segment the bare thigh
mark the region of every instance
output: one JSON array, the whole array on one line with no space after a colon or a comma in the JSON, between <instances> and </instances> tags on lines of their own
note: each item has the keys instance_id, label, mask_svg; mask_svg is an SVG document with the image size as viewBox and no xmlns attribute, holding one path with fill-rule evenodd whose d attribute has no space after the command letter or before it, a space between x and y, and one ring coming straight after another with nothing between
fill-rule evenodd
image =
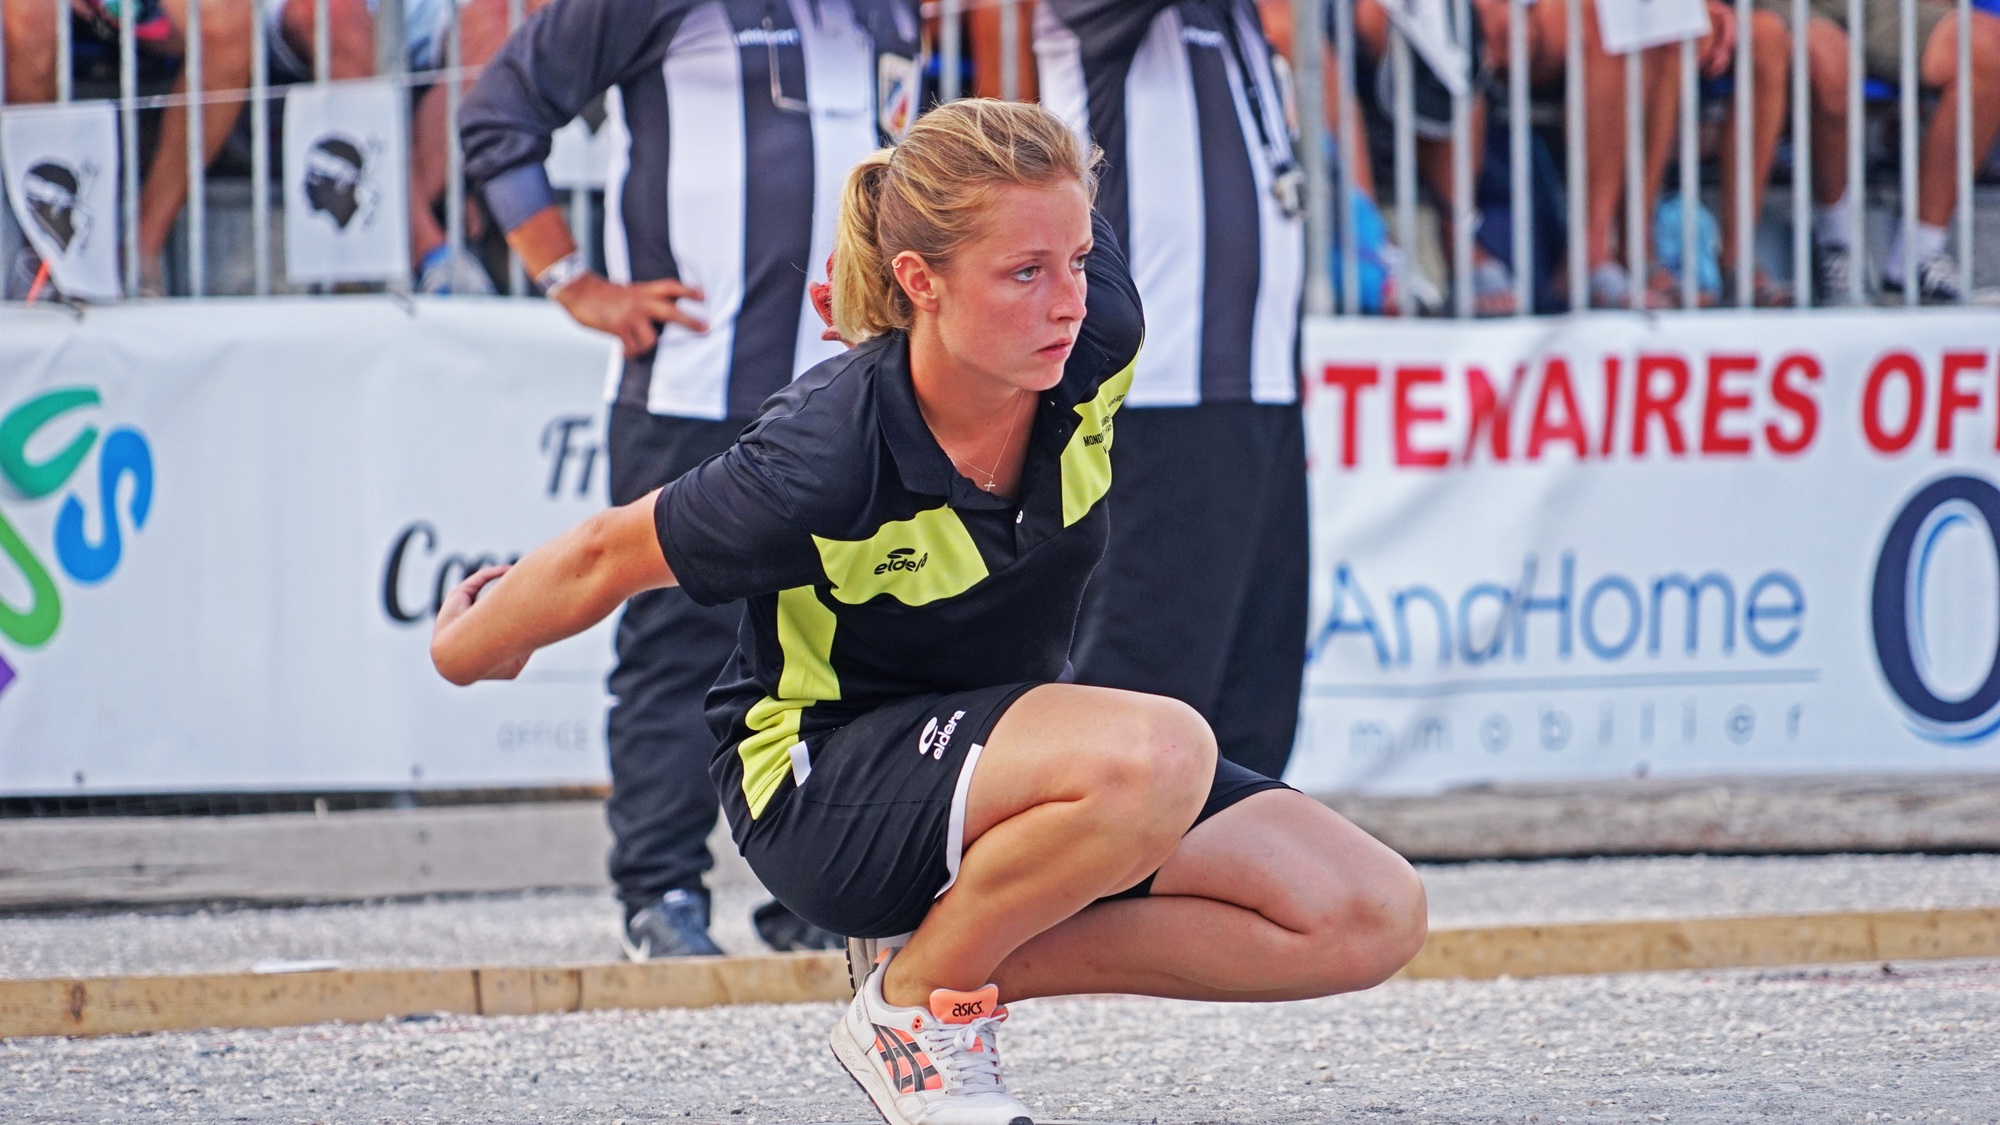
<instances>
[{"instance_id":1,"label":"bare thigh","mask_svg":"<svg viewBox=\"0 0 2000 1125\"><path fill-rule=\"evenodd\" d=\"M1083 800L1135 785L1173 794L1173 808L1156 812L1186 828L1199 810L1214 769L1214 738L1196 712L1173 699L1117 689L1046 683L1029 691L1010 707L987 738L969 791L964 838L967 846L1004 821L1039 805Z\"/></svg>"}]
</instances>

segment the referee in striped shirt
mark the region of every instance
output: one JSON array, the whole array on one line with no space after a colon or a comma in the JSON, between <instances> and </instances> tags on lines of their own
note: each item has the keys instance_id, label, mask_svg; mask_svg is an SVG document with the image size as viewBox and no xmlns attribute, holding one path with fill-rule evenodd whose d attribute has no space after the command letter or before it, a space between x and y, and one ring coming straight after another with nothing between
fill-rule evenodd
<instances>
[{"instance_id":1,"label":"referee in striped shirt","mask_svg":"<svg viewBox=\"0 0 2000 1125\"><path fill-rule=\"evenodd\" d=\"M766 398L842 346L825 340L806 287L824 278L844 176L862 157L900 134L918 110L918 0L556 0L517 31L487 66L461 112L467 172L540 287L580 323L618 338L609 378L611 501L626 505L730 446ZM626 910L625 945L632 958L721 953L708 935L707 844L719 807L708 769L716 740L704 717L704 698L735 648L741 606L698 607L678 588L633 597L619 621L608 733L612 787L606 813L615 838L609 868ZM590 273L558 208L543 166L553 133L604 94L618 147L606 199L606 278ZM836 947L839 939L809 926L773 902L756 912L759 933L780 948Z\"/></svg>"},{"instance_id":2,"label":"referee in striped shirt","mask_svg":"<svg viewBox=\"0 0 2000 1125\"><path fill-rule=\"evenodd\" d=\"M1147 334L1115 440L1111 543L1093 579L1078 630L1074 660L1081 682L1170 695L1194 706L1211 723L1223 756L1275 779L1292 753L1304 667L1308 576L1304 441L1298 386L1298 326L1304 276L1302 177L1294 159L1279 76L1252 0L1041 0L1033 29L1043 103L1103 148L1108 159L1097 200L1127 251L1145 312Z\"/></svg>"}]
</instances>

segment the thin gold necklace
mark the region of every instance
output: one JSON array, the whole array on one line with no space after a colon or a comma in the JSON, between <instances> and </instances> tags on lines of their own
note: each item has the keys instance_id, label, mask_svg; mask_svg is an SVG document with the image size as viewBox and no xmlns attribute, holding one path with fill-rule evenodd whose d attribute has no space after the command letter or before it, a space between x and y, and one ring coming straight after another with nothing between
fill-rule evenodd
<instances>
[{"instance_id":1,"label":"thin gold necklace","mask_svg":"<svg viewBox=\"0 0 2000 1125\"><path fill-rule=\"evenodd\" d=\"M997 470L1006 457L1011 446L1012 435L1018 427L1021 414L1017 412L1010 425L1001 447L1001 451L991 469L982 469L957 454L950 454L951 460L962 468L969 468L986 477L986 483L978 487L990 493L997 491Z\"/></svg>"}]
</instances>

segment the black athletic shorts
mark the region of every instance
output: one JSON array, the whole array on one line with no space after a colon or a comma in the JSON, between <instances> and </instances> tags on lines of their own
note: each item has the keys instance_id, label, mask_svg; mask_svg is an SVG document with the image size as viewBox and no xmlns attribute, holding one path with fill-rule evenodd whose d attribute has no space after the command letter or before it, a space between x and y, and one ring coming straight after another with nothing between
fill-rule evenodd
<instances>
[{"instance_id":1,"label":"black athletic shorts","mask_svg":"<svg viewBox=\"0 0 2000 1125\"><path fill-rule=\"evenodd\" d=\"M802 764L794 757L795 774L806 774L789 798L752 823L741 850L754 871L776 898L808 921L842 936L880 938L914 932L934 900L954 883L962 854L966 801L978 754L1007 707L1038 683L1023 683L950 694L916 696L888 704L842 727L807 740ZM1210 795L1194 823L1198 824L1254 793L1287 787L1219 757ZM1141 897L1151 892L1151 876L1112 898Z\"/></svg>"}]
</instances>

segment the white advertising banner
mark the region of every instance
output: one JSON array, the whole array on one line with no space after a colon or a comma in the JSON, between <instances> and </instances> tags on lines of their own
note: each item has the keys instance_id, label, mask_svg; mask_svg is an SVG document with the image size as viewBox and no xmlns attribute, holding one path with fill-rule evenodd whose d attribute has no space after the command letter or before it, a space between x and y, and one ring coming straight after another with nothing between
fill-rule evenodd
<instances>
[{"instance_id":1,"label":"white advertising banner","mask_svg":"<svg viewBox=\"0 0 2000 1125\"><path fill-rule=\"evenodd\" d=\"M1316 320L1306 336L1314 565L1304 722L1289 780L1303 788L1412 793L1485 782L1626 776L2000 770L2000 317L1987 311L1630 315L1474 323ZM511 558L604 505L603 343L540 301L343 299L153 303L87 310L0 308L0 794L545 785L601 782L608 626L538 654L519 682L453 689L429 668L427 628L440 591L486 561Z\"/></svg>"},{"instance_id":2,"label":"white advertising banner","mask_svg":"<svg viewBox=\"0 0 2000 1125\"><path fill-rule=\"evenodd\" d=\"M2000 770L2000 319L1992 311L1636 314L1477 323L1318 320L1306 332L1314 561L1310 651L1300 744L1287 780L1306 788L1412 794L1486 782L1643 776Z\"/></svg>"},{"instance_id":3,"label":"white advertising banner","mask_svg":"<svg viewBox=\"0 0 2000 1125\"><path fill-rule=\"evenodd\" d=\"M409 225L403 85L390 79L295 85L286 93L284 125L284 223L287 278L295 284L398 279L409 274Z\"/></svg>"},{"instance_id":4,"label":"white advertising banner","mask_svg":"<svg viewBox=\"0 0 2000 1125\"><path fill-rule=\"evenodd\" d=\"M604 679L611 653L608 625L538 654L518 682L451 688L428 665L429 623L440 592L482 563L512 558L604 505L607 480L601 383L605 346L549 304L461 298L402 306L376 298L152 303L87 311L0 308L0 794L592 784L603 780Z\"/></svg>"},{"instance_id":5,"label":"white advertising banner","mask_svg":"<svg viewBox=\"0 0 2000 1125\"><path fill-rule=\"evenodd\" d=\"M119 150L115 109L107 101L86 101L67 104L7 109L0 117L0 168L4 168L4 188L18 223L35 252L48 267L55 287L71 296L96 300L116 300L123 292L119 280Z\"/></svg>"}]
</instances>

